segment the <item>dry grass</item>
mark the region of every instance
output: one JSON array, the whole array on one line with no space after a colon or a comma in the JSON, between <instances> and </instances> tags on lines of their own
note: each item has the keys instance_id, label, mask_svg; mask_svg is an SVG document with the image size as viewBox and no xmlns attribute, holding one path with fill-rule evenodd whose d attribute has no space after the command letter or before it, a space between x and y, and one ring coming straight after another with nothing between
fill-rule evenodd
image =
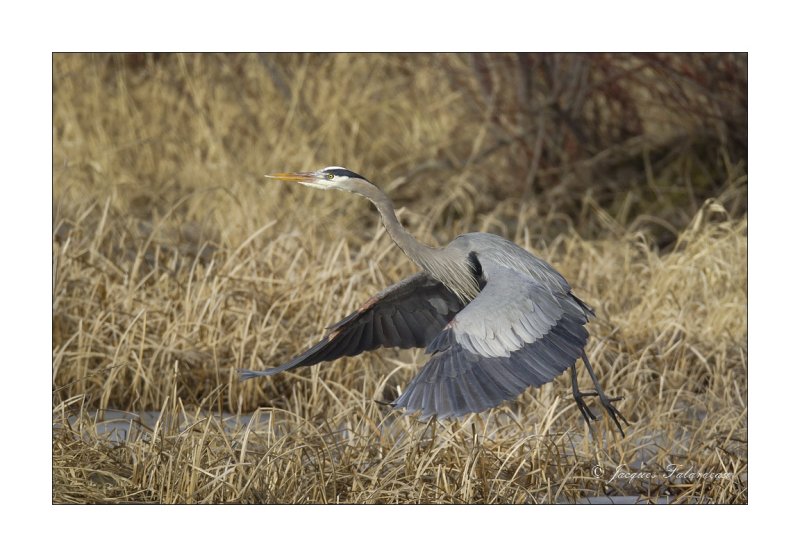
<instances>
[{"instance_id":1,"label":"dry grass","mask_svg":"<svg viewBox=\"0 0 800 557\"><path fill-rule=\"evenodd\" d=\"M746 167L725 124L725 96L674 94L715 114L719 141L711 149L707 129L698 151L696 113L630 93L642 124L625 137L609 132L609 143L575 154L574 139L558 131L560 110L525 115L562 142L536 147L537 133L508 140L524 98L499 98L489 108L474 100L525 67L506 57L472 59L462 56L69 56L54 58L53 387L53 501L58 502L469 502L488 503L567 502L607 494L686 502L747 503ZM463 231L482 230L503 234L552 262L597 311L588 352L608 393L625 395L619 407L632 423L622 440L602 421L597 440L588 435L564 377L490 412L456 421L423 423L372 402L393 398L424 360L422 351L383 350L262 380L239 383L234 368L275 365L318 338L322 326L336 321L375 292L415 270L386 236L368 202L345 196L265 183L263 172L313 169L327 163L352 167L390 190L410 230L426 241L442 243ZM100 427L105 409L160 412L155 423L134 417L127 440L110 440ZM572 62L586 82L614 60ZM594 97L592 110L617 119L620 105ZM651 70L661 84L663 60L636 74L634 91ZM683 471L723 476L664 476L670 464ZM619 68L648 61L619 57ZM632 478L612 477L617 470L642 473Z\"/></svg>"}]
</instances>

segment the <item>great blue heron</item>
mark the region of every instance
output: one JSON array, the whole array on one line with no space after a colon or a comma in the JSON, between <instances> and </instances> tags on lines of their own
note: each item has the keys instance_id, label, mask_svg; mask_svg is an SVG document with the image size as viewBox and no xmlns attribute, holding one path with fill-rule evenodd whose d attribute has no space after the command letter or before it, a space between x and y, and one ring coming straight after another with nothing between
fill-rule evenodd
<instances>
[{"instance_id":1,"label":"great blue heron","mask_svg":"<svg viewBox=\"0 0 800 557\"><path fill-rule=\"evenodd\" d=\"M416 241L399 222L389 197L367 179L343 167L329 166L313 172L273 174L265 177L325 190L340 190L361 195L374 203L392 240L423 270L397 283L370 298L352 314L328 328L329 332L318 344L280 366L260 371L240 370L242 379L274 375L280 372L356 354L380 347L425 347L431 357L398 398L389 404L429 417L445 418L483 411L515 397L530 386L545 385L571 366L573 396L587 424L596 419L583 398L596 395L624 437L618 418L629 424L613 404L620 398L610 398L603 392L584 350L588 335L584 325L595 312L574 294L566 280L546 262L504 238L488 233L469 233L458 236L445 247L432 247ZM585 392L578 390L576 359L582 359L596 390Z\"/></svg>"}]
</instances>

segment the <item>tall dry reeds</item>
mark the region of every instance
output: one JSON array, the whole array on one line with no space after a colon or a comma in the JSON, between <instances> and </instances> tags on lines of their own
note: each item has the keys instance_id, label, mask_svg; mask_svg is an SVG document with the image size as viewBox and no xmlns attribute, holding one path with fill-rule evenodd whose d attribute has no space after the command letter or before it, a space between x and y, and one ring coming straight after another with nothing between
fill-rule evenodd
<instances>
[{"instance_id":1,"label":"tall dry reeds","mask_svg":"<svg viewBox=\"0 0 800 557\"><path fill-rule=\"evenodd\" d=\"M58 55L54 57L53 340L54 502L555 502L608 493L670 498L688 502L743 502L747 501L746 154L746 56L735 55ZM502 234L552 262L597 311L588 352L608 392L626 396L620 407L633 423L622 440L603 422L594 441L585 430L564 377L493 411L453 422L420 423L373 402L393 398L424 360L422 351L383 350L258 381L239 383L234 368L275 365L317 339L320 333L375 292L415 270L388 238L368 203L348 196L269 184L260 176L266 172L313 169L327 164L346 165L373 179L392 195L408 228L426 242L444 243L461 232L480 230ZM137 418L125 443L111 442L98 427L105 409L158 413L155 424ZM670 464L724 477L610 480L615 469L666 470ZM263 419L246 426L234 417L258 409Z\"/></svg>"}]
</instances>

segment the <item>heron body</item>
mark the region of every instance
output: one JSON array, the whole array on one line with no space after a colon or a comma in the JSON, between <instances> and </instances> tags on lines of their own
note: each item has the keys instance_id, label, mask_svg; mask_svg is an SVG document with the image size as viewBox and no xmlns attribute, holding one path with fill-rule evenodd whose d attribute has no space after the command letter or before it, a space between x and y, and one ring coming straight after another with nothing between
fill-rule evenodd
<instances>
[{"instance_id":1,"label":"heron body","mask_svg":"<svg viewBox=\"0 0 800 557\"><path fill-rule=\"evenodd\" d=\"M585 326L594 312L574 294L564 277L542 260L512 242L490 233L464 233L442 248L428 246L417 241L400 225L389 197L362 176L341 167L327 167L314 172L268 176L322 189L339 189L366 197L376 206L392 239L423 270L383 290L341 321L329 327L327 335L318 343L281 366L261 371L241 370L243 379L273 374L383 347L424 347L431 357L392 405L425 417L450 418L483 411L515 398L529 386L541 386L571 367L573 395L587 423L596 418L582 398L595 395L622 432L618 417L625 420L601 389L584 351L588 336ZM582 393L578 388L575 362L582 358L597 390Z\"/></svg>"}]
</instances>

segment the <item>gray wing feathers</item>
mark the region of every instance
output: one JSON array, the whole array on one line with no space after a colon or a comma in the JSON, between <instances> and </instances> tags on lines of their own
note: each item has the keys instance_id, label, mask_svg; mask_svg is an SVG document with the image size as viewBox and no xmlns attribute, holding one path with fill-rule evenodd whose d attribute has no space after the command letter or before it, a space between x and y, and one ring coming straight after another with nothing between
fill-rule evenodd
<instances>
[{"instance_id":1,"label":"gray wing feathers","mask_svg":"<svg viewBox=\"0 0 800 557\"><path fill-rule=\"evenodd\" d=\"M426 273L418 273L389 287L370 299L359 309L328 328L329 332L321 341L293 359L277 367L261 371L240 370L241 379L273 375L287 370L353 355L380 347L423 347L430 343L442 329L463 306L455 295Z\"/></svg>"},{"instance_id":2,"label":"gray wing feathers","mask_svg":"<svg viewBox=\"0 0 800 557\"><path fill-rule=\"evenodd\" d=\"M571 295L537 280L529 274L520 272L478 254L486 284L480 294L459 313L426 348L432 357L393 404L428 416L447 417L482 411L514 398L530 386L538 386L551 381L577 360L587 341L588 334L584 326L588 318L584 304Z\"/></svg>"}]
</instances>

